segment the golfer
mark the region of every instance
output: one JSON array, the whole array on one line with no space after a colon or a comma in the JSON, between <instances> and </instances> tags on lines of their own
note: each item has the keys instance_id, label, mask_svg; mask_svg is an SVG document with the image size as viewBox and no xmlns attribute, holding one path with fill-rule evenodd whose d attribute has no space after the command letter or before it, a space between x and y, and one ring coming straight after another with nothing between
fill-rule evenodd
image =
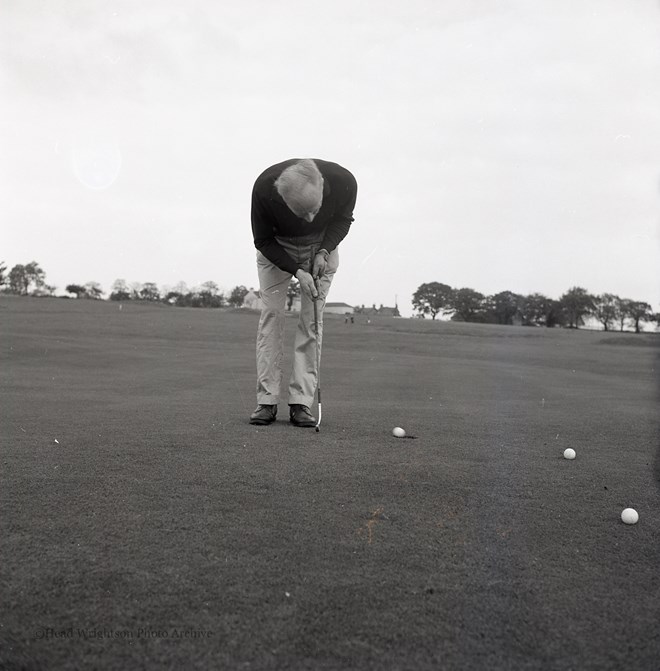
<instances>
[{"instance_id":1,"label":"golfer","mask_svg":"<svg viewBox=\"0 0 660 671\"><path fill-rule=\"evenodd\" d=\"M266 169L256 180L252 194L251 217L261 296L263 306L258 327L256 347L257 382L257 407L250 419L250 424L267 425L276 420L281 385L285 311L288 287L293 275L299 280L301 289L301 310L295 338L293 367L288 389L290 422L299 427L314 427L317 421L311 412L317 381L317 346L321 347L323 306L339 263L338 246L347 234L352 222L357 193L356 180L350 172L336 163L315 159L290 159ZM319 332L318 344L314 330L314 301L317 302Z\"/></svg>"}]
</instances>

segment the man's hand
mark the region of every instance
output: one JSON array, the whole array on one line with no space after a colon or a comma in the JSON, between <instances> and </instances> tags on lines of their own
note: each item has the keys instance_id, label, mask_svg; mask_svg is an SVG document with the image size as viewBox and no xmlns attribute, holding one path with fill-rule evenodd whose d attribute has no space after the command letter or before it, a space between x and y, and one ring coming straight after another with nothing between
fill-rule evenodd
<instances>
[{"instance_id":1,"label":"man's hand","mask_svg":"<svg viewBox=\"0 0 660 671\"><path fill-rule=\"evenodd\" d=\"M317 298L318 294L312 275L301 269L296 272L296 278L299 280L301 289L307 296L313 299L313 300Z\"/></svg>"},{"instance_id":2,"label":"man's hand","mask_svg":"<svg viewBox=\"0 0 660 671\"><path fill-rule=\"evenodd\" d=\"M318 279L325 274L328 258L328 252L325 250L320 250L315 256L313 260L312 267L312 274L313 278Z\"/></svg>"}]
</instances>

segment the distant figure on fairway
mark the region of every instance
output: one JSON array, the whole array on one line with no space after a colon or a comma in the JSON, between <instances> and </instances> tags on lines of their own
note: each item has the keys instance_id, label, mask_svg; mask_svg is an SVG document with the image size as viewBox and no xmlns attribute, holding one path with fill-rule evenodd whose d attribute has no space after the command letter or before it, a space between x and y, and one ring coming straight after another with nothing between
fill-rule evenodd
<instances>
[{"instance_id":1,"label":"distant figure on fairway","mask_svg":"<svg viewBox=\"0 0 660 671\"><path fill-rule=\"evenodd\" d=\"M252 194L251 217L261 295L263 306L258 328L256 348L257 380L257 407L250 419L251 424L266 425L275 421L282 377L281 363L283 354L285 307L288 287L293 275L299 280L301 289L301 310L295 338L293 368L288 389L290 420L295 426L312 427L317 423L311 412L318 375L313 301L317 299L319 327L319 347L322 340L322 316L326 298L339 263L338 246L347 234L352 222L357 193L356 180L350 172L336 163L315 159L291 159L267 168L256 180Z\"/></svg>"}]
</instances>

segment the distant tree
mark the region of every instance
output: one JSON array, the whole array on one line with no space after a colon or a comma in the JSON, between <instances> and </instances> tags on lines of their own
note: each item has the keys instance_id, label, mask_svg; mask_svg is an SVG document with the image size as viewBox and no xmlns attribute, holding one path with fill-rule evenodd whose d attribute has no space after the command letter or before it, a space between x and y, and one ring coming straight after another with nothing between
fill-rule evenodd
<instances>
[{"instance_id":1,"label":"distant tree","mask_svg":"<svg viewBox=\"0 0 660 671\"><path fill-rule=\"evenodd\" d=\"M522 319L521 308L525 298L521 295L508 291L504 291L487 298L485 302L488 306L488 310L494 323L506 325L512 325L515 317L519 315Z\"/></svg>"},{"instance_id":2,"label":"distant tree","mask_svg":"<svg viewBox=\"0 0 660 671\"><path fill-rule=\"evenodd\" d=\"M470 322L483 321L483 307L485 296L482 294L470 288L463 288L454 291L451 306L454 312L451 318L454 321L461 321Z\"/></svg>"},{"instance_id":3,"label":"distant tree","mask_svg":"<svg viewBox=\"0 0 660 671\"><path fill-rule=\"evenodd\" d=\"M566 325L566 316L560 301L553 299L548 299L545 315L545 326L549 328Z\"/></svg>"},{"instance_id":4,"label":"distant tree","mask_svg":"<svg viewBox=\"0 0 660 671\"><path fill-rule=\"evenodd\" d=\"M10 270L8 278L9 290L12 293L23 295L27 295L29 286L25 273L25 266L21 264L17 264Z\"/></svg>"},{"instance_id":5,"label":"distant tree","mask_svg":"<svg viewBox=\"0 0 660 671\"><path fill-rule=\"evenodd\" d=\"M131 291L128 285L124 279L118 279L113 283L112 290L110 296L110 300L115 301L125 301L130 300L132 296Z\"/></svg>"},{"instance_id":6,"label":"distant tree","mask_svg":"<svg viewBox=\"0 0 660 671\"><path fill-rule=\"evenodd\" d=\"M192 300L195 295L195 293L189 290L186 283L180 280L175 286L170 289L163 289L162 296L163 302L178 307L192 307Z\"/></svg>"},{"instance_id":7,"label":"distant tree","mask_svg":"<svg viewBox=\"0 0 660 671\"><path fill-rule=\"evenodd\" d=\"M138 282L132 282L129 288L132 301L133 300L141 300L141 293L143 285Z\"/></svg>"},{"instance_id":8,"label":"distant tree","mask_svg":"<svg viewBox=\"0 0 660 671\"><path fill-rule=\"evenodd\" d=\"M201 301L201 307L206 307L215 308L222 307L224 303L224 295L219 292L219 286L214 282L208 281L203 284L198 293Z\"/></svg>"},{"instance_id":9,"label":"distant tree","mask_svg":"<svg viewBox=\"0 0 660 671\"><path fill-rule=\"evenodd\" d=\"M190 292L186 298L190 306L197 308L204 307L203 303L203 299L198 288L196 288Z\"/></svg>"},{"instance_id":10,"label":"distant tree","mask_svg":"<svg viewBox=\"0 0 660 671\"><path fill-rule=\"evenodd\" d=\"M180 307L185 307L185 295L179 292L174 290L169 290L166 294L163 299L165 303L166 303Z\"/></svg>"},{"instance_id":11,"label":"distant tree","mask_svg":"<svg viewBox=\"0 0 660 671\"><path fill-rule=\"evenodd\" d=\"M86 288L84 286L75 284L70 284L66 286L66 290L68 293L75 294L77 299L85 296L86 292Z\"/></svg>"},{"instance_id":12,"label":"distant tree","mask_svg":"<svg viewBox=\"0 0 660 671\"><path fill-rule=\"evenodd\" d=\"M593 315L599 322L603 324L604 331L609 331L616 320L618 315L619 297L609 293L604 294L593 297Z\"/></svg>"},{"instance_id":13,"label":"distant tree","mask_svg":"<svg viewBox=\"0 0 660 671\"><path fill-rule=\"evenodd\" d=\"M0 262L0 291L4 285L8 283L7 268L5 263L4 262Z\"/></svg>"},{"instance_id":14,"label":"distant tree","mask_svg":"<svg viewBox=\"0 0 660 671\"><path fill-rule=\"evenodd\" d=\"M651 306L647 302L631 301L629 316L633 323L635 329L635 333L640 333L640 322L648 322L653 321L654 317Z\"/></svg>"},{"instance_id":15,"label":"distant tree","mask_svg":"<svg viewBox=\"0 0 660 671\"><path fill-rule=\"evenodd\" d=\"M219 287L215 282L211 281L206 281L208 282L203 283L201 287L200 293L204 292L210 295L214 296L219 293Z\"/></svg>"},{"instance_id":16,"label":"distant tree","mask_svg":"<svg viewBox=\"0 0 660 671\"><path fill-rule=\"evenodd\" d=\"M524 297L520 307L520 312L523 323L526 326L536 326L544 324L543 318L544 316L544 304L548 299L543 295L538 293L534 293Z\"/></svg>"},{"instance_id":17,"label":"distant tree","mask_svg":"<svg viewBox=\"0 0 660 671\"><path fill-rule=\"evenodd\" d=\"M152 302L156 302L160 301L160 293L156 283L148 282L143 284L139 292L139 296L140 300Z\"/></svg>"},{"instance_id":18,"label":"distant tree","mask_svg":"<svg viewBox=\"0 0 660 671\"><path fill-rule=\"evenodd\" d=\"M38 289L44 287L46 274L41 268L35 260L25 266L25 272L28 279L29 286L35 289Z\"/></svg>"},{"instance_id":19,"label":"distant tree","mask_svg":"<svg viewBox=\"0 0 660 671\"><path fill-rule=\"evenodd\" d=\"M533 325L550 327L556 325L556 320L553 320L553 311L557 309L557 302L539 293L534 293L522 298L520 305L520 314L524 325L530 326Z\"/></svg>"},{"instance_id":20,"label":"distant tree","mask_svg":"<svg viewBox=\"0 0 660 671\"><path fill-rule=\"evenodd\" d=\"M421 284L413 295L412 299L413 309L422 315L430 314L434 321L437 314L450 312L453 308L452 304L453 296L453 289L448 285L436 282Z\"/></svg>"},{"instance_id":21,"label":"distant tree","mask_svg":"<svg viewBox=\"0 0 660 671\"><path fill-rule=\"evenodd\" d=\"M594 297L588 293L586 289L579 287L573 287L560 297L559 302L566 315L568 327L577 329L580 325L584 324L584 317L592 313L594 309Z\"/></svg>"},{"instance_id":22,"label":"distant tree","mask_svg":"<svg viewBox=\"0 0 660 671\"><path fill-rule=\"evenodd\" d=\"M29 282L25 270L25 266L22 264L17 264L10 270L9 277L9 286L11 292L21 295L27 295L29 290Z\"/></svg>"},{"instance_id":23,"label":"distant tree","mask_svg":"<svg viewBox=\"0 0 660 671\"><path fill-rule=\"evenodd\" d=\"M98 300L101 299L103 292L101 285L97 282L91 281L85 284L86 297L92 299Z\"/></svg>"},{"instance_id":24,"label":"distant tree","mask_svg":"<svg viewBox=\"0 0 660 671\"><path fill-rule=\"evenodd\" d=\"M626 319L630 318L631 306L633 302L631 299L617 297L616 302L616 322L618 323L620 331L623 332L624 330Z\"/></svg>"},{"instance_id":25,"label":"distant tree","mask_svg":"<svg viewBox=\"0 0 660 671\"><path fill-rule=\"evenodd\" d=\"M300 284L298 280L294 277L290 283L287 290L287 311L291 311L294 302L296 298L300 296Z\"/></svg>"},{"instance_id":26,"label":"distant tree","mask_svg":"<svg viewBox=\"0 0 660 671\"><path fill-rule=\"evenodd\" d=\"M248 289L245 286L241 285L233 288L228 299L229 304L234 307L238 307L242 306L245 295L248 293Z\"/></svg>"}]
</instances>

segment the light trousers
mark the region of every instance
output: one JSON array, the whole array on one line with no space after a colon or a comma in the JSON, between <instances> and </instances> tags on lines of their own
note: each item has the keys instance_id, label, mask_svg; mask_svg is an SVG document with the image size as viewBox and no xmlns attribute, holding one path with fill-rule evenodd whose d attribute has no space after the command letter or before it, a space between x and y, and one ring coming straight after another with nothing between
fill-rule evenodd
<instances>
[{"instance_id":1,"label":"light trousers","mask_svg":"<svg viewBox=\"0 0 660 671\"><path fill-rule=\"evenodd\" d=\"M258 329L256 347L257 385L257 404L278 405L281 393L285 316L288 287L293 276L270 262L261 252L257 252L257 263L261 297L263 304ZM294 342L293 366L288 388L287 404L299 404L312 407L318 379L317 362L317 337L314 326L314 303L301 289L301 309ZM310 272L313 259L321 246L322 236L317 235L293 238L275 237L302 270ZM323 309L339 260L338 249L330 253L325 272L317 283L319 297L317 301L319 353L322 345L323 323Z\"/></svg>"}]
</instances>

